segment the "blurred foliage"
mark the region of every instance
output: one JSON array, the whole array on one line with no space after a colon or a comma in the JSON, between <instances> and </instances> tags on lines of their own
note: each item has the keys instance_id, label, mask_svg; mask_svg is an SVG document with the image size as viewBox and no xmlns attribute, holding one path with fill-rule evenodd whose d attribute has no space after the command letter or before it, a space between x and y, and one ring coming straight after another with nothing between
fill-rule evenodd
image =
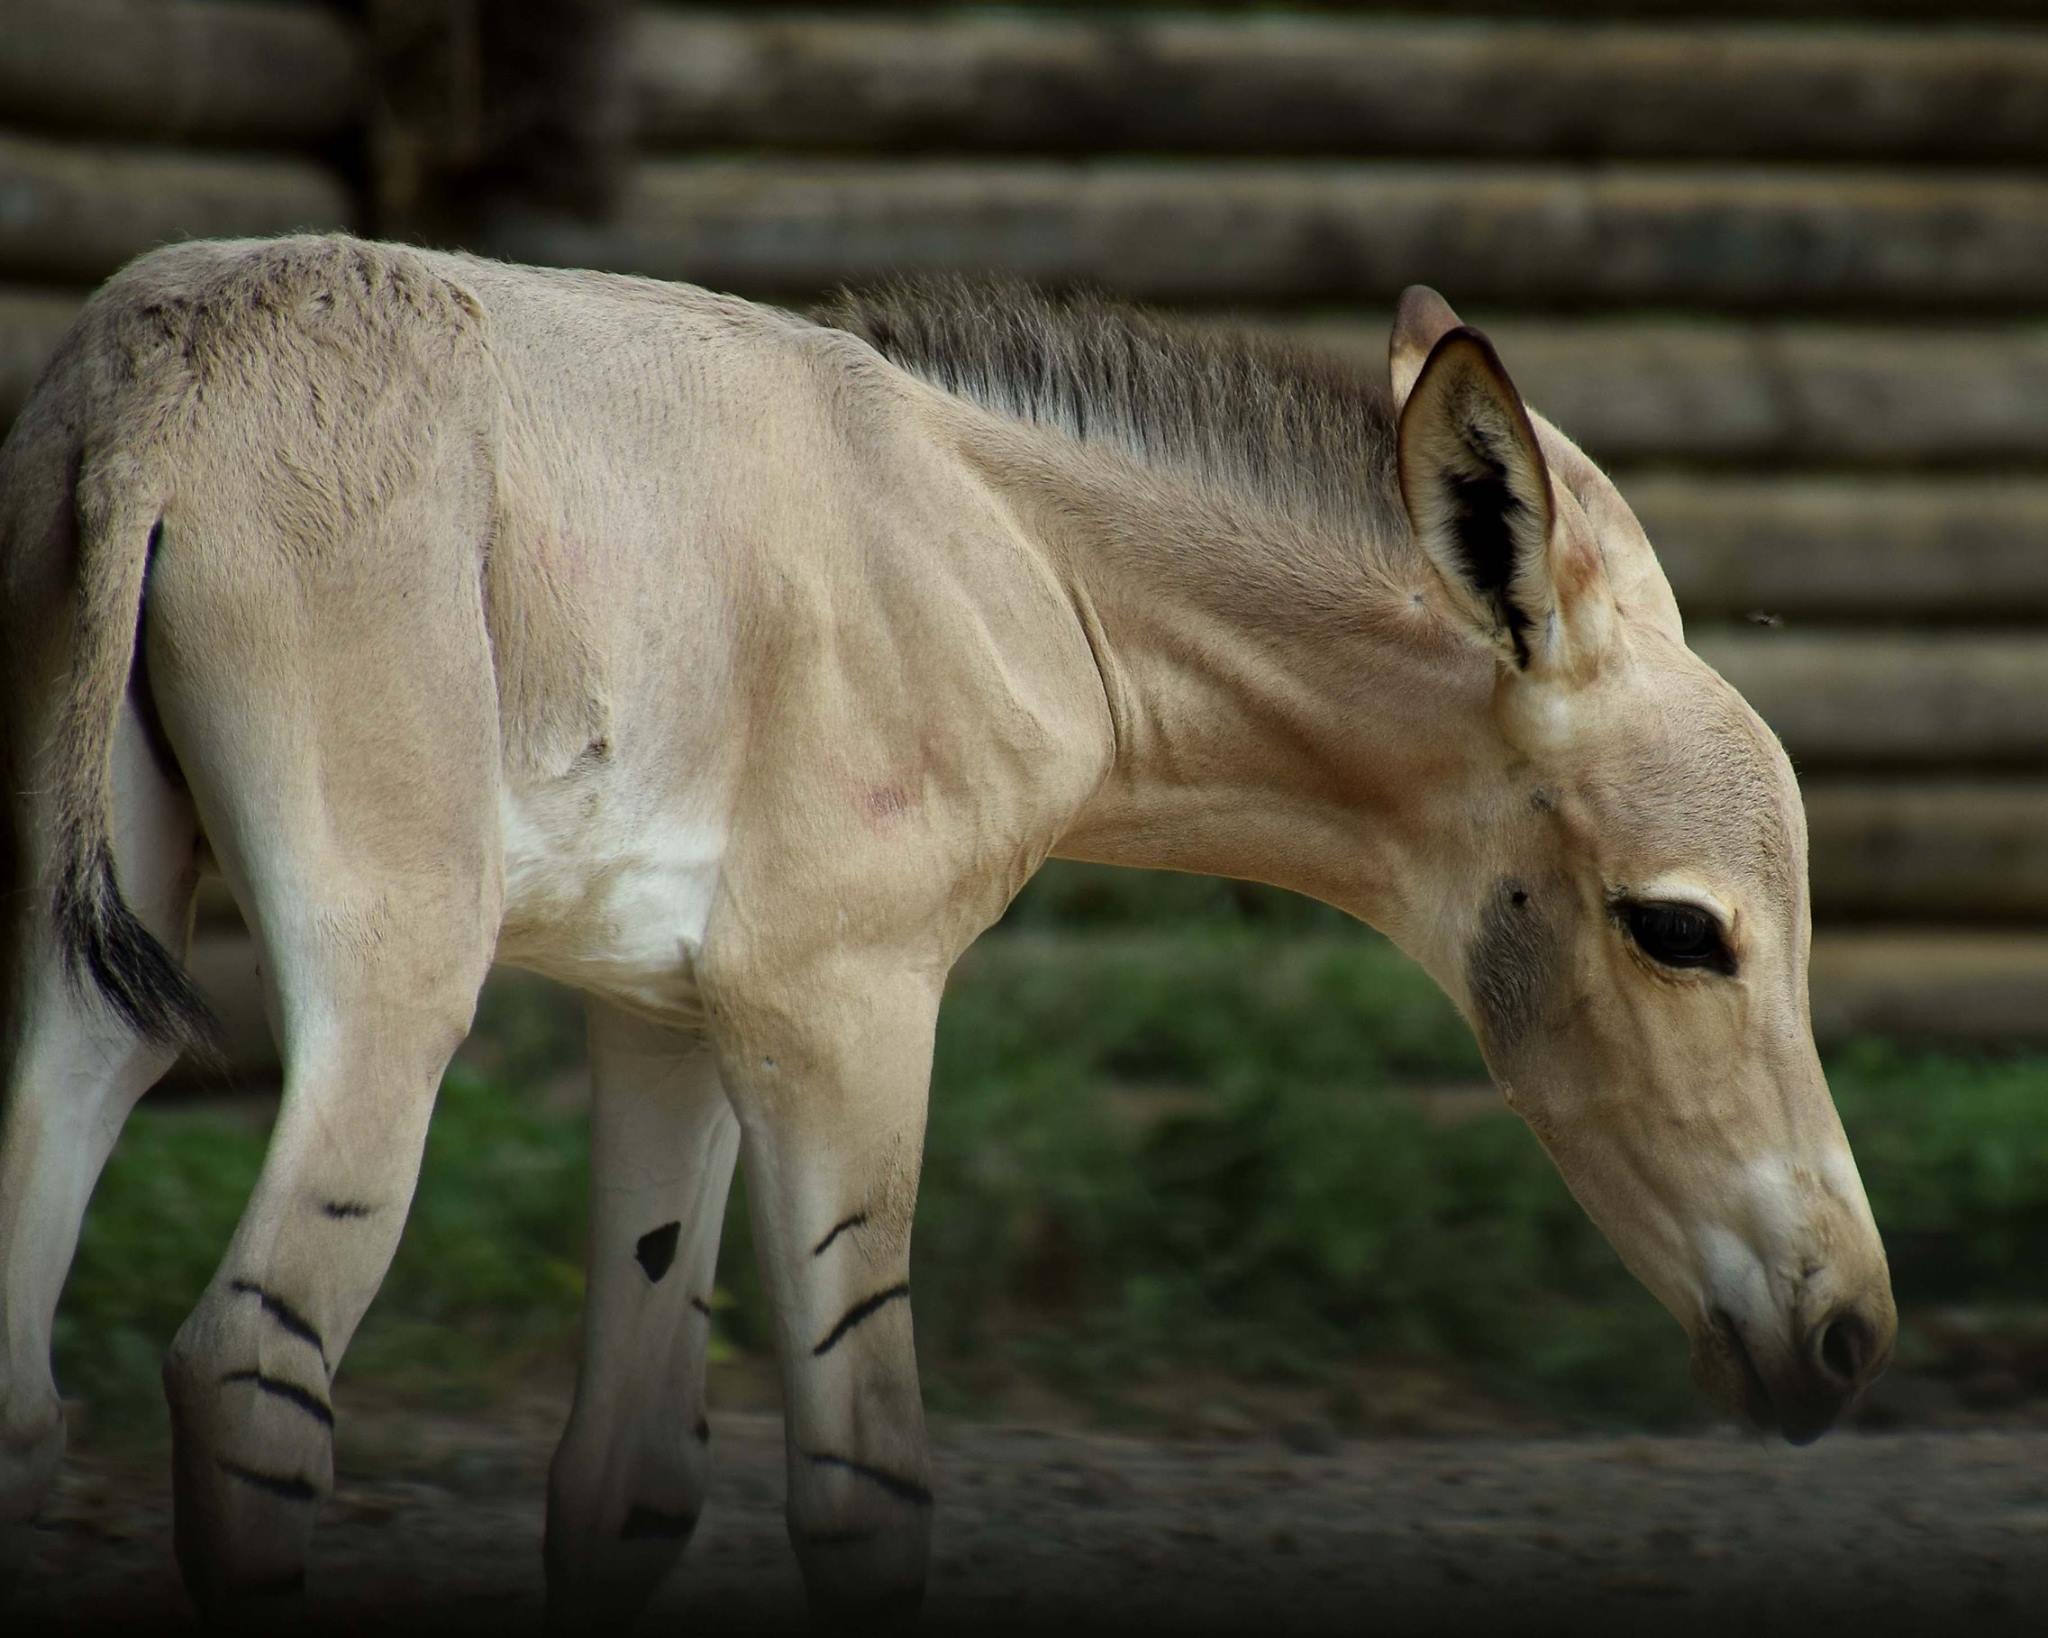
<instances>
[{"instance_id":1,"label":"blurred foliage","mask_svg":"<svg viewBox=\"0 0 2048 1638\"><path fill-rule=\"evenodd\" d=\"M444 1083L404 1241L375 1307L350 1350L348 1372L461 1403L537 1361L557 1361L572 1349L583 1284L579 1258L588 1148L586 1124L458 1069ZM155 1413L155 1387L163 1349L221 1259L261 1162L271 1108L154 1108L146 1103L130 1121L94 1199L55 1330L59 1384L117 1422Z\"/></svg>"},{"instance_id":2,"label":"blurred foliage","mask_svg":"<svg viewBox=\"0 0 2048 1638\"><path fill-rule=\"evenodd\" d=\"M1185 1375L1322 1388L1341 1405L1345 1373L1375 1366L1427 1369L1501 1402L1584 1424L1654 1426L1697 1419L1678 1334L1585 1220L1527 1132L1476 1085L1484 1074L1465 1028L1425 977L1369 932L1277 894L1168 877L1162 894L1097 872L1064 871L960 965L943 1012L914 1261L921 1357L936 1402L971 1409L1022 1378L1122 1414L1151 1386ZM574 1360L587 1154L583 1116L558 1083L581 1053L573 1007L553 991L513 986L491 1003L482 1041L447 1078L405 1244L350 1357L347 1376L454 1403L469 1403ZM2048 1058L1966 1061L1863 1046L1835 1056L1830 1075L1897 1269L1902 1303L2003 1305L2038 1330L2038 1270L2048 1246ZM58 1331L60 1381L111 1421L154 1415L160 1352L224 1249L261 1157L267 1111L145 1106L132 1121L94 1203ZM727 1229L719 1328L728 1345L765 1354L769 1334L740 1188Z\"/></svg>"}]
</instances>

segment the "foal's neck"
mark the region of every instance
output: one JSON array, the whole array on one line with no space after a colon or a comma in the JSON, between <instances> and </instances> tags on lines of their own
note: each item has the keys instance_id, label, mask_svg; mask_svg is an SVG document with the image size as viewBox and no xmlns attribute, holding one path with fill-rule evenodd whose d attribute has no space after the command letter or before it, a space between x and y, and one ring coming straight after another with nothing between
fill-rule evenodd
<instances>
[{"instance_id":1,"label":"foal's neck","mask_svg":"<svg viewBox=\"0 0 2048 1638\"><path fill-rule=\"evenodd\" d=\"M1401 543L1343 538L1328 525L1278 514L1267 506L1058 437L1023 430L989 471L1067 585L1097 653L1117 735L1112 773L1054 851L1064 857L1260 880L1329 901L1399 936L1420 849L1443 846L1441 830L1473 772L1488 760L1492 661L1455 637L1432 610L1424 564Z\"/></svg>"}]
</instances>

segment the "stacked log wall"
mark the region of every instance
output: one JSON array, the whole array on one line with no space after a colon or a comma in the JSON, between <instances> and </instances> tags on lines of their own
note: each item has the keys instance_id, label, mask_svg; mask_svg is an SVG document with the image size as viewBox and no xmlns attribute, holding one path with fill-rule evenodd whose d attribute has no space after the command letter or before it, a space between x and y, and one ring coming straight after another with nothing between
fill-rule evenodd
<instances>
[{"instance_id":1,"label":"stacked log wall","mask_svg":"<svg viewBox=\"0 0 2048 1638\"><path fill-rule=\"evenodd\" d=\"M1753 698L1793 751L1809 794L1817 923L1823 985L1938 956L2005 1005L2007 1032L2048 1034L2048 21L2036 0L1591 0L1568 11L1527 0L1469 0L1425 10L1349 5L688 5L546 0L553 25L607 30L611 57L563 52L565 80L587 104L579 172L554 162L525 191L490 142L492 93L450 54L467 1L0 0L0 424L10 417L87 289L130 256L168 238L348 225L429 233L459 218L412 195L438 176L494 186L460 231L473 247L537 261L616 267L794 301L875 273L989 269L1107 288L1216 319L1284 328L1376 362L1397 289L1425 280L1493 334L1526 393L1617 475L1662 552L1699 648ZM480 130L467 166L425 163L405 119ZM528 85L504 152L580 122ZM393 17L407 19L411 82L394 70Z\"/></svg>"},{"instance_id":2,"label":"stacked log wall","mask_svg":"<svg viewBox=\"0 0 2048 1638\"><path fill-rule=\"evenodd\" d=\"M366 101L365 46L360 28L350 14L313 0L0 0L0 428L18 412L44 362L90 290L131 258L164 242L195 237L246 236L353 225L361 214L352 168Z\"/></svg>"},{"instance_id":3,"label":"stacked log wall","mask_svg":"<svg viewBox=\"0 0 2048 1638\"><path fill-rule=\"evenodd\" d=\"M1942 1017L2048 1034L2048 205L2048 16L2029 0L1937 5L1921 0L1595 0L1573 8L1479 0L1433 8L1126 4L1088 6L641 7L628 41L638 148L605 219L505 221L498 242L528 258L613 266L798 300L841 281L906 271L1005 271L1303 333L1377 365L1394 294L1412 280L1434 284L1493 334L1526 393L1616 474L1660 547L1699 649L1759 705L1800 766L1810 819L1824 1025L1867 1028L1907 971L1990 999L1897 1009L1921 1033Z\"/></svg>"}]
</instances>

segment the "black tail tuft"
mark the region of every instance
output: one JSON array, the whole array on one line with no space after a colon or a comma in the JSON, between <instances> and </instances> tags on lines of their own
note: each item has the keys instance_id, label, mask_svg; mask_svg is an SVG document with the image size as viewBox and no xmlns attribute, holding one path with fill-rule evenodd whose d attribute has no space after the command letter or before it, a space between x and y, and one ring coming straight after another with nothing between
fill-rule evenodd
<instances>
[{"instance_id":1,"label":"black tail tuft","mask_svg":"<svg viewBox=\"0 0 2048 1638\"><path fill-rule=\"evenodd\" d=\"M140 922L119 894L111 850L103 840L70 850L57 890L55 907L57 934L74 977L89 981L140 1036L162 1047L183 1050L206 1062L220 1061L220 1023L182 966Z\"/></svg>"}]
</instances>

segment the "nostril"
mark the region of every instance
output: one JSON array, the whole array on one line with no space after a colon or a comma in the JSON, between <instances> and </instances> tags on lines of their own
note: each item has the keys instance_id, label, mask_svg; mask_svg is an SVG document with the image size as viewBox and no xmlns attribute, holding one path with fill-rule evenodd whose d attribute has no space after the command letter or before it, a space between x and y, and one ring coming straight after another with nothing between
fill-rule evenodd
<instances>
[{"instance_id":1,"label":"nostril","mask_svg":"<svg viewBox=\"0 0 2048 1638\"><path fill-rule=\"evenodd\" d=\"M1823 1373L1840 1387L1849 1387L1859 1382L1874 1353L1874 1337L1868 1323L1852 1312L1838 1315L1823 1327L1819 1340L1818 1354Z\"/></svg>"}]
</instances>

